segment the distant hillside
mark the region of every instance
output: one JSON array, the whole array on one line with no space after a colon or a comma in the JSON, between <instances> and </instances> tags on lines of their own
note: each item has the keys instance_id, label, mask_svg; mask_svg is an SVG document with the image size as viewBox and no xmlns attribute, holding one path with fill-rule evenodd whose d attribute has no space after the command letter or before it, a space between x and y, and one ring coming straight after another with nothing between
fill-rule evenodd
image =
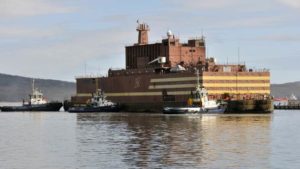
<instances>
[{"instance_id":1,"label":"distant hillside","mask_svg":"<svg viewBox=\"0 0 300 169\"><path fill-rule=\"evenodd\" d=\"M287 96L288 97L292 94L294 94L299 100L300 98L300 83L299 81L297 82L293 82L281 84L272 84L271 87L271 94L276 97L283 97Z\"/></svg>"},{"instance_id":2,"label":"distant hillside","mask_svg":"<svg viewBox=\"0 0 300 169\"><path fill-rule=\"evenodd\" d=\"M30 94L32 90L31 85L32 87L32 78L23 77L19 76L15 76L3 74L0 74L0 102L7 101L9 102L22 101L22 99L28 99L28 95ZM42 91L45 97L49 100L53 100L62 101L69 98L76 93L76 88L75 83L55 80L39 79L35 79L35 85L38 89Z\"/></svg>"}]
</instances>

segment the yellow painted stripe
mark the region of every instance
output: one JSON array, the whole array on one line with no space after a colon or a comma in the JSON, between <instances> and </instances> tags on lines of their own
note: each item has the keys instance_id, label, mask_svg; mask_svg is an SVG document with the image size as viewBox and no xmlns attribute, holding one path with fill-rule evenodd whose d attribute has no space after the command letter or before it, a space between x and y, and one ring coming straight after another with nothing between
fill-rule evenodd
<instances>
[{"instance_id":1,"label":"yellow painted stripe","mask_svg":"<svg viewBox=\"0 0 300 169\"><path fill-rule=\"evenodd\" d=\"M161 96L162 94L162 92L131 92L127 93L106 93L106 96L114 97L123 96ZM168 95L188 95L192 92L188 91L171 91L173 92L168 92Z\"/></svg>"},{"instance_id":2,"label":"yellow painted stripe","mask_svg":"<svg viewBox=\"0 0 300 169\"><path fill-rule=\"evenodd\" d=\"M77 93L76 96L81 97L91 97L93 95L89 93Z\"/></svg>"},{"instance_id":3,"label":"yellow painted stripe","mask_svg":"<svg viewBox=\"0 0 300 169\"><path fill-rule=\"evenodd\" d=\"M197 80L197 77L181 77L179 78L167 78L153 79L150 80L151 83L160 82L175 82L184 81L188 81ZM200 78L201 80L201 77Z\"/></svg>"},{"instance_id":4,"label":"yellow painted stripe","mask_svg":"<svg viewBox=\"0 0 300 169\"><path fill-rule=\"evenodd\" d=\"M196 87L196 84L178 84L176 85L151 85L150 84L149 89L167 89L182 88L189 88L194 87L192 88Z\"/></svg>"},{"instance_id":5,"label":"yellow painted stripe","mask_svg":"<svg viewBox=\"0 0 300 169\"><path fill-rule=\"evenodd\" d=\"M190 95L191 93L191 91L174 91L172 92L167 92L169 96L170 95Z\"/></svg>"},{"instance_id":6,"label":"yellow painted stripe","mask_svg":"<svg viewBox=\"0 0 300 169\"><path fill-rule=\"evenodd\" d=\"M236 83L238 84L232 83L204 83L204 86L207 87L270 87L270 84L268 83ZM151 85L150 84L149 89L166 89L183 88L191 88L196 86L196 84L177 84L175 85Z\"/></svg>"},{"instance_id":7,"label":"yellow painted stripe","mask_svg":"<svg viewBox=\"0 0 300 169\"><path fill-rule=\"evenodd\" d=\"M233 94L270 94L270 90L236 90L238 91L234 90L232 91L230 90L208 90L208 93L211 94L222 94L226 93Z\"/></svg>"},{"instance_id":8,"label":"yellow painted stripe","mask_svg":"<svg viewBox=\"0 0 300 169\"><path fill-rule=\"evenodd\" d=\"M204 75L203 80L270 80L270 77L268 76L205 76Z\"/></svg>"},{"instance_id":9,"label":"yellow painted stripe","mask_svg":"<svg viewBox=\"0 0 300 169\"><path fill-rule=\"evenodd\" d=\"M206 87L270 87L270 84L268 83L236 83L238 84L234 83L204 83L203 86Z\"/></svg>"},{"instance_id":10,"label":"yellow painted stripe","mask_svg":"<svg viewBox=\"0 0 300 169\"><path fill-rule=\"evenodd\" d=\"M104 95L112 97L121 96L155 96L162 95L162 92L128 92L124 93L107 93Z\"/></svg>"},{"instance_id":11,"label":"yellow painted stripe","mask_svg":"<svg viewBox=\"0 0 300 169\"><path fill-rule=\"evenodd\" d=\"M270 77L268 76L204 76L199 78L200 80L204 79L202 80L270 80ZM151 79L150 81L151 83L166 82L173 82L188 81L197 80L197 77L182 77L178 78L169 78Z\"/></svg>"}]
</instances>

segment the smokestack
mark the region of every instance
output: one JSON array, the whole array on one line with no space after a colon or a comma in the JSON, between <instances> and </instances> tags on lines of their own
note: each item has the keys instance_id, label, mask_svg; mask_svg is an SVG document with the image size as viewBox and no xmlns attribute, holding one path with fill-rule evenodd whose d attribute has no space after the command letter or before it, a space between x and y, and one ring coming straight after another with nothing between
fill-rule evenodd
<instances>
[{"instance_id":1,"label":"smokestack","mask_svg":"<svg viewBox=\"0 0 300 169\"><path fill-rule=\"evenodd\" d=\"M149 26L145 23L140 24L138 20L138 25L136 30L138 31L138 45L143 45L148 44L148 31L150 30Z\"/></svg>"}]
</instances>

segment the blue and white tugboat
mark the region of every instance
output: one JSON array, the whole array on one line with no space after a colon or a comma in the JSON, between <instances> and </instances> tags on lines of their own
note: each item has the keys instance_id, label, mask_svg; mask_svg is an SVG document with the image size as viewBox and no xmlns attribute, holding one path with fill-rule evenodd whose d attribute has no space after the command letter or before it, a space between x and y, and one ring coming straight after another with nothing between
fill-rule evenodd
<instances>
[{"instance_id":1,"label":"blue and white tugboat","mask_svg":"<svg viewBox=\"0 0 300 169\"><path fill-rule=\"evenodd\" d=\"M3 112L7 112L26 111L59 111L62 106L62 103L60 102L49 102L44 98L43 93L36 88L35 88L34 84L34 80L33 79L32 86L32 92L29 96L29 101L27 102L26 103L23 99L23 104L20 106L7 106L1 107L1 111Z\"/></svg>"},{"instance_id":2,"label":"blue and white tugboat","mask_svg":"<svg viewBox=\"0 0 300 169\"><path fill-rule=\"evenodd\" d=\"M68 112L73 113L82 113L99 112L118 112L120 109L119 105L110 101L106 99L106 97L101 89L98 89L89 102L84 106L73 106L68 109Z\"/></svg>"},{"instance_id":3,"label":"blue and white tugboat","mask_svg":"<svg viewBox=\"0 0 300 169\"><path fill-rule=\"evenodd\" d=\"M224 113L226 109L226 105L225 104L221 104L221 102L217 102L217 100L209 100L208 97L208 93L206 89L202 86L200 85L199 80L199 72L198 69L196 73L197 75L197 85L195 91L192 92L191 96L188 101L188 105L187 106L177 107L164 107L163 109L163 113L166 114L203 114L210 113L215 114L220 113Z\"/></svg>"}]
</instances>

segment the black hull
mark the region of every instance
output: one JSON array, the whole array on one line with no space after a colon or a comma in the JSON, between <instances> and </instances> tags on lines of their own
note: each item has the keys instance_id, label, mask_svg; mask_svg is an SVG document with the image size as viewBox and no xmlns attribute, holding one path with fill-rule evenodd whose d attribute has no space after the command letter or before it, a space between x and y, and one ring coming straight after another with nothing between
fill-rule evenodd
<instances>
[{"instance_id":1,"label":"black hull","mask_svg":"<svg viewBox=\"0 0 300 169\"><path fill-rule=\"evenodd\" d=\"M260 114L267 114L272 113L274 109L273 107L273 103L271 99L267 99L269 100L245 100L229 101L225 101L226 107L224 114L255 114L253 113ZM158 113L162 113L164 107L184 107L186 106L186 102L155 102L151 103L147 102L137 102L135 103L124 103L123 102L121 111L124 112L145 112Z\"/></svg>"},{"instance_id":2,"label":"black hull","mask_svg":"<svg viewBox=\"0 0 300 169\"><path fill-rule=\"evenodd\" d=\"M67 111L68 111L70 107L73 107L73 104L68 100L64 100L63 105L64 110Z\"/></svg>"},{"instance_id":3,"label":"black hull","mask_svg":"<svg viewBox=\"0 0 300 169\"><path fill-rule=\"evenodd\" d=\"M121 109L117 106L109 106L95 107L91 107L85 106L87 107L69 107L68 112L73 113L93 113L110 112L119 112L120 110Z\"/></svg>"},{"instance_id":4,"label":"black hull","mask_svg":"<svg viewBox=\"0 0 300 169\"><path fill-rule=\"evenodd\" d=\"M166 107L163 109L163 113L166 114L222 114L224 113L226 108L224 107L213 109L205 109L193 110L189 110L188 111L189 107Z\"/></svg>"},{"instance_id":5,"label":"black hull","mask_svg":"<svg viewBox=\"0 0 300 169\"><path fill-rule=\"evenodd\" d=\"M235 113L239 114L241 113L245 113L253 114L251 113L261 114L265 113L266 114L272 113L274 110L273 102L272 99L267 99L265 100L232 100L227 102L227 106L228 105L225 113L230 113L228 114Z\"/></svg>"},{"instance_id":6,"label":"black hull","mask_svg":"<svg viewBox=\"0 0 300 169\"><path fill-rule=\"evenodd\" d=\"M59 111L62 106L62 103L58 102L52 102L50 103L38 105L31 105L15 106L7 106L1 107L1 111L4 112L17 112L34 111Z\"/></svg>"}]
</instances>

